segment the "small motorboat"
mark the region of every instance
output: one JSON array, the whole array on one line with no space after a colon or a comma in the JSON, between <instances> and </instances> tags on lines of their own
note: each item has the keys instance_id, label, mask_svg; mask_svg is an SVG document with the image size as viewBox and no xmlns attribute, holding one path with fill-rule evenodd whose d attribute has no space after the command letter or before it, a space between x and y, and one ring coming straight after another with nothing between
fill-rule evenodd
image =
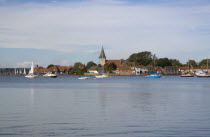
<instances>
[{"instance_id":1,"label":"small motorboat","mask_svg":"<svg viewBox=\"0 0 210 137\"><path fill-rule=\"evenodd\" d=\"M99 78L108 78L108 76L103 74L104 75L97 75L94 77Z\"/></svg>"},{"instance_id":2,"label":"small motorboat","mask_svg":"<svg viewBox=\"0 0 210 137\"><path fill-rule=\"evenodd\" d=\"M46 73L46 74L42 76L46 77L51 78L56 78L58 76L56 74L50 73Z\"/></svg>"},{"instance_id":3,"label":"small motorboat","mask_svg":"<svg viewBox=\"0 0 210 137\"><path fill-rule=\"evenodd\" d=\"M150 75L146 75L145 78L161 78L161 75L155 74L148 74Z\"/></svg>"},{"instance_id":4,"label":"small motorboat","mask_svg":"<svg viewBox=\"0 0 210 137\"><path fill-rule=\"evenodd\" d=\"M27 78L35 78L39 76L33 74L29 74L24 76Z\"/></svg>"},{"instance_id":5,"label":"small motorboat","mask_svg":"<svg viewBox=\"0 0 210 137\"><path fill-rule=\"evenodd\" d=\"M149 74L144 77L146 78L160 78L162 76L155 71L153 72L152 72Z\"/></svg>"},{"instance_id":6,"label":"small motorboat","mask_svg":"<svg viewBox=\"0 0 210 137\"><path fill-rule=\"evenodd\" d=\"M79 77L78 79L82 80L85 79L89 79L89 77Z\"/></svg>"},{"instance_id":7,"label":"small motorboat","mask_svg":"<svg viewBox=\"0 0 210 137\"><path fill-rule=\"evenodd\" d=\"M179 75L182 77L194 77L194 75L190 73L186 73L186 74Z\"/></svg>"}]
</instances>

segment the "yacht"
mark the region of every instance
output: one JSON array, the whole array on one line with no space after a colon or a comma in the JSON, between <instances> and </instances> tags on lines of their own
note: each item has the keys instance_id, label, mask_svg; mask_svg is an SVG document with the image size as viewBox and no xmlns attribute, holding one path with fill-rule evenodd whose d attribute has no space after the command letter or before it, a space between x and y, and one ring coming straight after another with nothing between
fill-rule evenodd
<instances>
[{"instance_id":1,"label":"yacht","mask_svg":"<svg viewBox=\"0 0 210 137\"><path fill-rule=\"evenodd\" d=\"M209 73L203 72L199 72L195 74L197 75L195 76L200 77L210 77L210 75L207 74Z\"/></svg>"},{"instance_id":2,"label":"yacht","mask_svg":"<svg viewBox=\"0 0 210 137\"><path fill-rule=\"evenodd\" d=\"M34 78L38 77L38 76L34 74L34 65L32 61L32 63L31 68L28 74L29 75L25 75L26 78Z\"/></svg>"},{"instance_id":3,"label":"yacht","mask_svg":"<svg viewBox=\"0 0 210 137\"><path fill-rule=\"evenodd\" d=\"M208 57L207 60L207 71L205 72L202 71L196 72L196 76L199 77L210 77L210 75L208 73Z\"/></svg>"},{"instance_id":4,"label":"yacht","mask_svg":"<svg viewBox=\"0 0 210 137\"><path fill-rule=\"evenodd\" d=\"M190 73L186 73L186 74L179 75L182 77L194 77L194 75Z\"/></svg>"},{"instance_id":5,"label":"yacht","mask_svg":"<svg viewBox=\"0 0 210 137\"><path fill-rule=\"evenodd\" d=\"M190 73L190 64L188 60L188 72L185 73L180 75L180 77L194 77L194 74L192 73Z\"/></svg>"},{"instance_id":6,"label":"yacht","mask_svg":"<svg viewBox=\"0 0 210 137\"><path fill-rule=\"evenodd\" d=\"M42 76L46 77L51 78L56 78L57 76L57 75L50 72L49 72L44 75Z\"/></svg>"}]
</instances>

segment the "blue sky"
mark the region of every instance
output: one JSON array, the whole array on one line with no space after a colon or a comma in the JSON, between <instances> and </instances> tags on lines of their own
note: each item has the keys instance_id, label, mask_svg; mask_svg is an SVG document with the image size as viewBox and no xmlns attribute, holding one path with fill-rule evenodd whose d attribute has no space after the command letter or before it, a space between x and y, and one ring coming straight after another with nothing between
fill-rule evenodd
<instances>
[{"instance_id":1,"label":"blue sky","mask_svg":"<svg viewBox=\"0 0 210 137\"><path fill-rule=\"evenodd\" d=\"M150 51L156 54L159 58L164 57L179 59L183 64L189 59L193 59L199 61L210 56L210 0L0 0L0 67L11 67L28 66L32 60L37 64L45 67L49 64L71 65L75 62L80 61L83 63L93 60L97 63L99 52L103 45L106 53L107 59L127 59L131 53L146 51Z\"/></svg>"}]
</instances>

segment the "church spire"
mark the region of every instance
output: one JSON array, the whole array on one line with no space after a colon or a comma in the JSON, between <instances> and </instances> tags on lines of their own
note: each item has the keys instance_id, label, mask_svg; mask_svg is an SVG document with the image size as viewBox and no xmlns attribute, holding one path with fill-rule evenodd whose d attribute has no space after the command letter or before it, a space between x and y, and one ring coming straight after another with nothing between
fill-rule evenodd
<instances>
[{"instance_id":1,"label":"church spire","mask_svg":"<svg viewBox=\"0 0 210 137\"><path fill-rule=\"evenodd\" d=\"M101 66L105 66L104 65L106 62L106 58L105 53L103 48L102 46L101 52L99 58L99 63Z\"/></svg>"},{"instance_id":2,"label":"church spire","mask_svg":"<svg viewBox=\"0 0 210 137\"><path fill-rule=\"evenodd\" d=\"M99 58L105 58L106 59L105 53L103 47L102 47Z\"/></svg>"}]
</instances>

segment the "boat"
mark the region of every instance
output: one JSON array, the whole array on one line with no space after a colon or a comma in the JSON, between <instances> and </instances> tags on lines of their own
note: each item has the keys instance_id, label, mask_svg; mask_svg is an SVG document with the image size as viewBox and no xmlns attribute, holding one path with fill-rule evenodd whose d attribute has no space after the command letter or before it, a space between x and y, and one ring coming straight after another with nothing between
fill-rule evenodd
<instances>
[{"instance_id":1,"label":"boat","mask_svg":"<svg viewBox=\"0 0 210 137\"><path fill-rule=\"evenodd\" d=\"M161 75L159 74L157 74L156 65L155 61L156 59L155 54L153 57L155 69L155 71L150 73L151 74L146 75L145 78L161 78Z\"/></svg>"},{"instance_id":2,"label":"boat","mask_svg":"<svg viewBox=\"0 0 210 137\"><path fill-rule=\"evenodd\" d=\"M199 72L201 73L196 73L196 76L199 77L210 77L210 75L207 74L209 73L203 72Z\"/></svg>"},{"instance_id":3,"label":"boat","mask_svg":"<svg viewBox=\"0 0 210 137\"><path fill-rule=\"evenodd\" d=\"M145 78L161 78L161 75L155 74L148 74L150 75L146 75Z\"/></svg>"},{"instance_id":4,"label":"boat","mask_svg":"<svg viewBox=\"0 0 210 137\"><path fill-rule=\"evenodd\" d=\"M194 77L194 74L192 73L190 73L190 65L188 60L188 72L185 73L180 75L180 77Z\"/></svg>"},{"instance_id":5,"label":"boat","mask_svg":"<svg viewBox=\"0 0 210 137\"><path fill-rule=\"evenodd\" d=\"M89 77L79 77L78 79L82 80L83 79L89 79Z\"/></svg>"},{"instance_id":6,"label":"boat","mask_svg":"<svg viewBox=\"0 0 210 137\"><path fill-rule=\"evenodd\" d=\"M190 73L187 73L180 75L180 77L194 77L194 75Z\"/></svg>"},{"instance_id":7,"label":"boat","mask_svg":"<svg viewBox=\"0 0 210 137\"><path fill-rule=\"evenodd\" d=\"M205 72L202 71L196 72L196 76L200 78L205 77L203 78L207 77L210 77L210 75L208 73L208 57L207 59L207 71Z\"/></svg>"},{"instance_id":8,"label":"boat","mask_svg":"<svg viewBox=\"0 0 210 137\"><path fill-rule=\"evenodd\" d=\"M24 76L27 78L34 78L38 77L38 76L34 74L34 66L33 61L31 67L31 68L28 74L29 75Z\"/></svg>"},{"instance_id":9,"label":"boat","mask_svg":"<svg viewBox=\"0 0 210 137\"><path fill-rule=\"evenodd\" d=\"M57 76L57 75L50 72L49 72L44 75L42 76L46 77L51 78L56 78Z\"/></svg>"},{"instance_id":10,"label":"boat","mask_svg":"<svg viewBox=\"0 0 210 137\"><path fill-rule=\"evenodd\" d=\"M94 77L99 78L108 78L108 76L103 74L99 74L101 75L97 75Z\"/></svg>"},{"instance_id":11,"label":"boat","mask_svg":"<svg viewBox=\"0 0 210 137\"><path fill-rule=\"evenodd\" d=\"M23 74L26 75L26 71L24 67L24 71Z\"/></svg>"}]
</instances>

